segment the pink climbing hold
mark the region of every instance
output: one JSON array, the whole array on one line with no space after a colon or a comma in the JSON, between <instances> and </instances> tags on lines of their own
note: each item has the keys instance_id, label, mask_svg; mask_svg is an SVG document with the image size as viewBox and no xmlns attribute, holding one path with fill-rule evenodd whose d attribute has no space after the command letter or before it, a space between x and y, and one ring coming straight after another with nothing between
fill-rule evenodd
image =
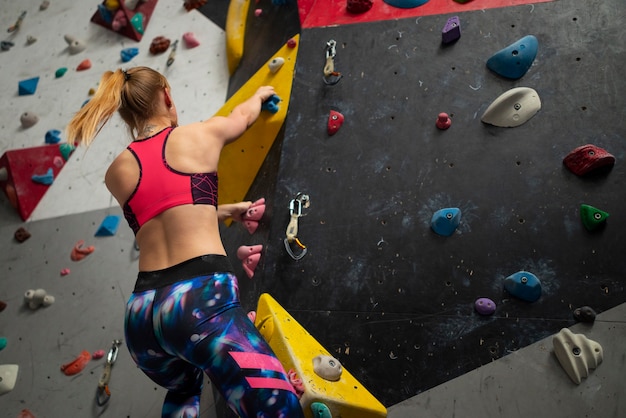
<instances>
[{"instance_id":1,"label":"pink climbing hold","mask_svg":"<svg viewBox=\"0 0 626 418\"><path fill-rule=\"evenodd\" d=\"M196 39L195 35L191 32L187 32L183 34L183 40L187 48L191 49L196 47L200 45L199 41Z\"/></svg>"},{"instance_id":2,"label":"pink climbing hold","mask_svg":"<svg viewBox=\"0 0 626 418\"><path fill-rule=\"evenodd\" d=\"M103 358L105 355L105 351L101 349L100 350L96 350L92 355L92 358L95 360Z\"/></svg>"},{"instance_id":3,"label":"pink climbing hold","mask_svg":"<svg viewBox=\"0 0 626 418\"><path fill-rule=\"evenodd\" d=\"M84 369L86 365L91 359L91 355L87 350L83 350L77 358L70 362L61 366L61 371L68 376L74 375L80 372Z\"/></svg>"},{"instance_id":4,"label":"pink climbing hold","mask_svg":"<svg viewBox=\"0 0 626 418\"><path fill-rule=\"evenodd\" d=\"M65 276L70 274L70 269L68 268L64 268L60 271L60 275L63 276Z\"/></svg>"},{"instance_id":5,"label":"pink climbing hold","mask_svg":"<svg viewBox=\"0 0 626 418\"><path fill-rule=\"evenodd\" d=\"M253 202L249 208L243 216L243 220L249 220L260 221L265 211L265 198L261 198L254 202Z\"/></svg>"},{"instance_id":6,"label":"pink climbing hold","mask_svg":"<svg viewBox=\"0 0 626 418\"><path fill-rule=\"evenodd\" d=\"M111 24L111 28L115 31L118 32L124 28L128 25L128 20L122 8L121 8L119 9L118 9L114 16Z\"/></svg>"},{"instance_id":7,"label":"pink climbing hold","mask_svg":"<svg viewBox=\"0 0 626 418\"><path fill-rule=\"evenodd\" d=\"M250 234L254 233L258 227L259 222L263 216L265 211L265 198L261 198L256 201L252 203L248 210L244 213L242 217L242 221L244 225Z\"/></svg>"},{"instance_id":8,"label":"pink climbing hold","mask_svg":"<svg viewBox=\"0 0 626 418\"><path fill-rule=\"evenodd\" d=\"M95 250L94 246L83 247L84 243L84 240L79 240L75 245L72 250L70 257L72 261L79 261L83 259L90 254Z\"/></svg>"},{"instance_id":9,"label":"pink climbing hold","mask_svg":"<svg viewBox=\"0 0 626 418\"><path fill-rule=\"evenodd\" d=\"M240 246L237 251L237 257L242 261L242 265L244 270L250 279L254 276L255 270L259 262L263 248L263 246L259 244L260 245L248 246Z\"/></svg>"},{"instance_id":10,"label":"pink climbing hold","mask_svg":"<svg viewBox=\"0 0 626 418\"><path fill-rule=\"evenodd\" d=\"M247 314L247 315L250 320L250 321L254 323L256 320L256 311L249 311Z\"/></svg>"},{"instance_id":11,"label":"pink climbing hold","mask_svg":"<svg viewBox=\"0 0 626 418\"><path fill-rule=\"evenodd\" d=\"M442 130L448 129L451 125L451 120L447 113L439 113L436 123L437 128L441 129Z\"/></svg>"},{"instance_id":12,"label":"pink climbing hold","mask_svg":"<svg viewBox=\"0 0 626 418\"><path fill-rule=\"evenodd\" d=\"M260 17L262 14L262 9L258 8L256 9L255 9L254 13L256 17Z\"/></svg>"}]
</instances>

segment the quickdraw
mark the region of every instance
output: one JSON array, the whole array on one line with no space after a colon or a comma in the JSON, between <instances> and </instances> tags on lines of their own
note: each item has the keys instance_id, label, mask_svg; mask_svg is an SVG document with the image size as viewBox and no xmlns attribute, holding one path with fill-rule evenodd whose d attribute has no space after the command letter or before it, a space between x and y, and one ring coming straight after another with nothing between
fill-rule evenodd
<instances>
[{"instance_id":1,"label":"quickdraw","mask_svg":"<svg viewBox=\"0 0 626 418\"><path fill-rule=\"evenodd\" d=\"M336 55L336 40L329 40L326 45L326 60L325 65L323 70L324 76L324 83L328 85L334 85L338 83L342 77L342 74L336 71L334 67L334 59Z\"/></svg>"},{"instance_id":2,"label":"quickdraw","mask_svg":"<svg viewBox=\"0 0 626 418\"><path fill-rule=\"evenodd\" d=\"M113 340L112 345L107 355L106 363L105 368L101 376L99 381L98 386L96 397L96 401L99 406L104 406L109 400L111 396L111 393L109 389L109 379L110 381L112 367L118 355L119 347L123 342L120 340Z\"/></svg>"},{"instance_id":3,"label":"quickdraw","mask_svg":"<svg viewBox=\"0 0 626 418\"><path fill-rule=\"evenodd\" d=\"M287 252L294 260L298 260L305 256L307 252L307 247L297 238L298 230L298 219L302 214L303 207L308 207L309 203L309 196L302 193L298 193L295 198L291 201L289 206L290 214L290 221L287 227L286 233L286 237L284 240L284 244ZM291 247L292 243L295 243L301 250L298 255L294 253Z\"/></svg>"}]
</instances>

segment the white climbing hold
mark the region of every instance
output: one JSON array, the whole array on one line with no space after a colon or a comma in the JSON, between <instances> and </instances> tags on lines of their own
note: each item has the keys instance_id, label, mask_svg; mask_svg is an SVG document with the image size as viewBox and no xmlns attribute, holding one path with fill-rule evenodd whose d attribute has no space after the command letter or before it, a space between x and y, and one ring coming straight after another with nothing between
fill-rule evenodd
<instances>
[{"instance_id":1,"label":"white climbing hold","mask_svg":"<svg viewBox=\"0 0 626 418\"><path fill-rule=\"evenodd\" d=\"M284 58L280 57L276 57L271 60L268 64L269 69L271 73L275 73L281 68L284 63Z\"/></svg>"},{"instance_id":2,"label":"white climbing hold","mask_svg":"<svg viewBox=\"0 0 626 418\"><path fill-rule=\"evenodd\" d=\"M589 369L596 369L603 359L603 353L602 348L599 343L591 340L582 334L575 334L567 328L563 328L560 332L553 337L554 352L561 365L574 383L580 384L583 378L589 376Z\"/></svg>"},{"instance_id":3,"label":"white climbing hold","mask_svg":"<svg viewBox=\"0 0 626 418\"><path fill-rule=\"evenodd\" d=\"M340 362L332 356L326 355L319 355L313 358L313 367L316 374L324 379L331 381L336 381L340 379L342 372L342 366Z\"/></svg>"}]
</instances>

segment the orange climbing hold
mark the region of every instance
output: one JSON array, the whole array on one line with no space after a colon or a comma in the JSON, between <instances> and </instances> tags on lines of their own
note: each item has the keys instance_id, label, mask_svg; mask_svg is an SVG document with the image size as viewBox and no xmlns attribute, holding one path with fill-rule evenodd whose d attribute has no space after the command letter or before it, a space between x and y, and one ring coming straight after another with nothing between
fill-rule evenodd
<instances>
[{"instance_id":1,"label":"orange climbing hold","mask_svg":"<svg viewBox=\"0 0 626 418\"><path fill-rule=\"evenodd\" d=\"M87 350L83 350L77 358L70 362L61 366L61 370L65 375L69 376L74 375L80 372L84 369L86 365L91 359L91 355Z\"/></svg>"},{"instance_id":2,"label":"orange climbing hold","mask_svg":"<svg viewBox=\"0 0 626 418\"><path fill-rule=\"evenodd\" d=\"M95 250L94 246L83 247L84 243L84 240L79 240L75 245L72 250L70 257L72 261L80 261Z\"/></svg>"}]
</instances>

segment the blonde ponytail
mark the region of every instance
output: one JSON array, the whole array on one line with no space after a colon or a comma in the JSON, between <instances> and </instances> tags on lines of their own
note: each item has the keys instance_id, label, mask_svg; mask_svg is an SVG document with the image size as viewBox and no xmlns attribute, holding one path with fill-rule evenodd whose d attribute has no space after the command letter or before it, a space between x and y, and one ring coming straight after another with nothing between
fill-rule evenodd
<instances>
[{"instance_id":1,"label":"blonde ponytail","mask_svg":"<svg viewBox=\"0 0 626 418\"><path fill-rule=\"evenodd\" d=\"M125 72L119 69L114 72L110 71L105 72L101 78L99 86L93 97L77 112L69 123L66 129L66 134L67 142L73 145L89 145L108 121L119 108L121 101L122 88L125 81Z\"/></svg>"},{"instance_id":2,"label":"blonde ponytail","mask_svg":"<svg viewBox=\"0 0 626 418\"><path fill-rule=\"evenodd\" d=\"M158 96L161 88L169 88L169 84L163 75L148 67L136 67L126 70L106 71L100 81L99 87L94 95L74 116L66 128L66 141L73 145L89 145L117 110L127 126L129 133L133 136L144 129L146 123L158 110Z\"/></svg>"}]
</instances>

